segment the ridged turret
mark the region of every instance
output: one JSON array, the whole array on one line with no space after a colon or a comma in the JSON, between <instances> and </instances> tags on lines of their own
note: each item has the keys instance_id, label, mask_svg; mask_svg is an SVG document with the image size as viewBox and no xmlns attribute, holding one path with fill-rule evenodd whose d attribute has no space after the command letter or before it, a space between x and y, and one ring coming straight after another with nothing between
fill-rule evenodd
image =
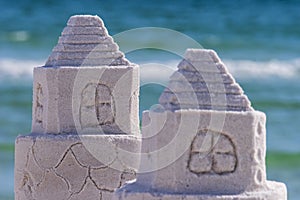
<instances>
[{"instance_id":1,"label":"ridged turret","mask_svg":"<svg viewBox=\"0 0 300 200\"><path fill-rule=\"evenodd\" d=\"M103 65L107 66L130 65L129 61L125 58L124 54L120 51L118 45L114 42L112 37L109 35L107 30L102 20L97 16L85 16L77 15L73 16L68 20L67 25L62 32L61 36L59 37L58 44L53 48L52 53L49 57L45 65L46 67L50 67L71 66L99 66Z\"/></svg>"},{"instance_id":2,"label":"ridged turret","mask_svg":"<svg viewBox=\"0 0 300 200\"><path fill-rule=\"evenodd\" d=\"M185 54L184 59L178 64L178 69L170 78L169 84L160 97L159 102L167 110L191 109L212 110L243 111L248 111L253 110L251 103L241 88L228 71L224 63L222 63L217 54L213 50L199 49L188 49Z\"/></svg>"}]
</instances>

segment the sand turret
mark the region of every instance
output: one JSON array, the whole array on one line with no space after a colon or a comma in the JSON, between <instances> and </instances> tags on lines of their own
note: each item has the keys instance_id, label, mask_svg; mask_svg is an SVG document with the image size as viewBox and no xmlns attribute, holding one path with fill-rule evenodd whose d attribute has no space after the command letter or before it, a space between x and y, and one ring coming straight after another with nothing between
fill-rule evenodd
<instances>
[{"instance_id":1,"label":"sand turret","mask_svg":"<svg viewBox=\"0 0 300 200\"><path fill-rule=\"evenodd\" d=\"M285 185L277 182L267 181L266 176L265 158L266 152L266 117L264 113L254 110L249 100L215 52L211 50L199 49L188 49L183 59L178 65L178 69L170 78L169 84L160 97L161 108L143 112L142 129L143 140L142 145L141 163L137 180L128 183L115 192L114 199L123 200L149 199L154 200L201 199L205 200L222 199L226 200L241 199L266 199L270 200L277 199L287 199Z\"/></svg>"},{"instance_id":2,"label":"sand turret","mask_svg":"<svg viewBox=\"0 0 300 200\"><path fill-rule=\"evenodd\" d=\"M52 200L63 199L111 199L112 192L127 181L134 178L139 163L140 141L137 137L139 133L138 102L139 90L139 66L129 62L108 33L102 21L98 16L78 15L70 18L50 56L44 66L34 68L33 101L32 134L20 136L16 139L15 164L15 197L19 200L44 199Z\"/></svg>"}]
</instances>

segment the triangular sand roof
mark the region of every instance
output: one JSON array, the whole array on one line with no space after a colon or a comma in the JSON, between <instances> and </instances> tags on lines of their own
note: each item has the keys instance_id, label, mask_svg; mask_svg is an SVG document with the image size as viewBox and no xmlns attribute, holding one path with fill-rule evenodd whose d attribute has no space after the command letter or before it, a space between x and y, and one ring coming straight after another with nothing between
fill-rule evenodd
<instances>
[{"instance_id":1,"label":"triangular sand roof","mask_svg":"<svg viewBox=\"0 0 300 200\"><path fill-rule=\"evenodd\" d=\"M184 59L178 64L178 69L170 78L169 84L160 97L159 102L165 109L174 111L180 109L193 109L216 110L239 111L244 111L253 110L250 102L240 86L236 82L218 56L213 50L197 49L187 49Z\"/></svg>"},{"instance_id":2,"label":"triangular sand roof","mask_svg":"<svg viewBox=\"0 0 300 200\"><path fill-rule=\"evenodd\" d=\"M118 45L114 42L112 37L108 34L107 30L104 25L103 21L97 16L85 15L75 15L68 20L67 24L58 40L58 44L53 48L52 53L49 57L45 65L47 67L74 66L101 66L106 65L110 66L123 65L130 65L130 62L126 59L124 55L119 49Z\"/></svg>"}]
</instances>

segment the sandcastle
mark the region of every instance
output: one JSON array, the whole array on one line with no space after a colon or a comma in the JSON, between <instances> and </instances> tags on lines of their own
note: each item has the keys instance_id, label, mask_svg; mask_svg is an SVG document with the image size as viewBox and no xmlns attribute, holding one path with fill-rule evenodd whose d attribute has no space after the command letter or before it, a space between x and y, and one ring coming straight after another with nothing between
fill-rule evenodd
<instances>
[{"instance_id":1,"label":"sandcastle","mask_svg":"<svg viewBox=\"0 0 300 200\"><path fill-rule=\"evenodd\" d=\"M215 52L211 50L193 49L188 49L183 60L178 64L178 69L170 78L169 85L162 94L159 100L161 106L155 110L143 112L142 127L143 138L142 142L141 163L137 180L129 182L115 192L114 200L136 200L147 199L151 200L202 199L222 199L226 200L243 199L255 199L283 200L287 199L286 186L282 183L266 181L265 155L266 151L266 117L264 113L254 110L246 95L230 74Z\"/></svg>"},{"instance_id":2,"label":"sandcastle","mask_svg":"<svg viewBox=\"0 0 300 200\"><path fill-rule=\"evenodd\" d=\"M277 182L267 181L265 163L266 143L266 117L264 113L254 110L249 100L213 50L188 49L176 72L170 78L169 85L164 91L159 99L160 105L153 110L144 112L142 123L143 142L141 147L139 136L138 100L139 92L139 67L127 60L109 35L100 18L96 16L72 16L69 21L45 65L34 69L32 134L17 137L15 147L15 200L43 199L52 200L99 199L134 200L218 199L230 200L237 199L274 199L283 200L287 198L285 185ZM139 172L135 181L137 167Z\"/></svg>"},{"instance_id":3,"label":"sandcastle","mask_svg":"<svg viewBox=\"0 0 300 200\"><path fill-rule=\"evenodd\" d=\"M138 152L140 152L139 128L138 107L139 85L139 67L125 59L124 54L118 50L118 46L109 35L101 19L96 16L73 16L69 20L45 65L46 66L34 68L32 134L17 137L15 145L15 200L21 200L42 199L46 200L105 199L110 199L115 188L121 187L126 181L134 178L139 162Z\"/></svg>"}]
</instances>

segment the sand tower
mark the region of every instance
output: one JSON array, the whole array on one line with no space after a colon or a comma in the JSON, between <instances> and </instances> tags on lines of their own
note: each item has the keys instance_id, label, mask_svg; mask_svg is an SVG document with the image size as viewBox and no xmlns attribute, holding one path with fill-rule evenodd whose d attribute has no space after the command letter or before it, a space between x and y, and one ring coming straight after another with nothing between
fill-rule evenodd
<instances>
[{"instance_id":1,"label":"sand tower","mask_svg":"<svg viewBox=\"0 0 300 200\"><path fill-rule=\"evenodd\" d=\"M283 200L287 199L286 188L282 183L267 181L265 164L266 144L266 117L264 113L255 110L241 88L230 74L215 52L211 50L195 49L188 49L183 60L178 64L178 69L170 78L169 85L162 94L159 100L161 107L155 110L143 112L143 133L141 164L137 180L129 182L114 193L114 200L138 200L143 199L160 200L203 199L207 200L222 199L226 200L241 199L253 199Z\"/></svg>"},{"instance_id":2,"label":"sand tower","mask_svg":"<svg viewBox=\"0 0 300 200\"><path fill-rule=\"evenodd\" d=\"M135 153L140 152L140 141L136 138L139 134L138 104L139 86L139 67L125 59L124 55L108 33L101 19L97 16L79 15L70 18L50 56L44 66L34 68L32 134L20 136L16 139L15 162L15 199L20 200L43 199L51 200L82 199L111 199L111 195L114 189L120 187L126 180L134 179L139 160Z\"/></svg>"}]
</instances>

